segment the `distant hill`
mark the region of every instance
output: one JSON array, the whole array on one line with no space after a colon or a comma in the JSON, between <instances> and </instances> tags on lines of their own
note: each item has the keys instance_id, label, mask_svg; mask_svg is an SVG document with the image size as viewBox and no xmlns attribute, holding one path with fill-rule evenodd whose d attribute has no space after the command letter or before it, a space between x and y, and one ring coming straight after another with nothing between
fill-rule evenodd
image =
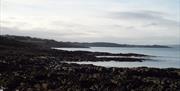
<instances>
[{"instance_id":1,"label":"distant hill","mask_svg":"<svg viewBox=\"0 0 180 91\"><path fill-rule=\"evenodd\" d=\"M94 47L140 47L153 48L171 48L169 46L157 45L136 45L122 44L113 43L105 42L95 42L91 43L76 43L74 44L83 46Z\"/></svg>"},{"instance_id":2,"label":"distant hill","mask_svg":"<svg viewBox=\"0 0 180 91\"><path fill-rule=\"evenodd\" d=\"M176 48L180 48L180 44L175 44L177 45L168 45L168 46Z\"/></svg>"},{"instance_id":3,"label":"distant hill","mask_svg":"<svg viewBox=\"0 0 180 91\"><path fill-rule=\"evenodd\" d=\"M37 45L30 43L29 43L18 41L14 39L9 38L4 36L0 36L0 47L4 47L2 48L7 47L22 47L20 48L25 47L37 47Z\"/></svg>"},{"instance_id":4,"label":"distant hill","mask_svg":"<svg viewBox=\"0 0 180 91\"><path fill-rule=\"evenodd\" d=\"M33 38L28 36L22 36L6 35L1 35L1 41L0 39L1 44L5 44L5 43L12 46L12 45L17 46L34 46L34 45L42 47L48 47L48 48L52 47L56 47L71 48L81 48L98 47L137 47L154 48L169 48L169 46L157 45L137 45L121 44L114 43L104 42L99 42L87 43L71 42L67 42L57 41L50 39Z\"/></svg>"},{"instance_id":5,"label":"distant hill","mask_svg":"<svg viewBox=\"0 0 180 91\"><path fill-rule=\"evenodd\" d=\"M10 40L10 39L15 41L21 44L26 43L34 44L39 46L48 47L63 47L72 48L70 47L77 48L87 48L85 46L77 45L74 44L70 42L60 42L53 40L48 39L34 38L27 36L21 36L7 35L3 35L2 37L6 38Z\"/></svg>"}]
</instances>

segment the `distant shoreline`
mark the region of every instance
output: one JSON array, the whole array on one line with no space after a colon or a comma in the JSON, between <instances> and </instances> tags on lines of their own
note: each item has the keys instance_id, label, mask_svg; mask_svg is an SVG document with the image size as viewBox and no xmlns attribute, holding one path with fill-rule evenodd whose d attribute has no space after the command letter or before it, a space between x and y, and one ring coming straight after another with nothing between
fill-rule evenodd
<instances>
[{"instance_id":1,"label":"distant shoreline","mask_svg":"<svg viewBox=\"0 0 180 91\"><path fill-rule=\"evenodd\" d=\"M149 55L129 53L125 54L120 53L116 54L104 52L74 51L68 51L51 49L47 47L41 45L37 45L32 43L19 41L13 39L5 38L0 38L0 75L0 91L2 88L6 91L13 91L17 90L22 91L72 91L76 90L79 91L116 91L123 90L121 91L136 89L135 91L141 90L146 91L156 86L153 90L157 90L158 89L163 91L167 88L172 91L179 89L178 85L180 84L180 69L176 68L170 68L164 69L143 67L129 68L117 68L113 67L109 68L91 65L85 65L62 63L64 61L68 62L75 61L79 62L82 61L104 61L117 60L115 61L142 62L144 59L134 58L130 57L145 57ZM96 56L122 56L126 58L103 58L105 57L96 58Z\"/></svg>"},{"instance_id":2,"label":"distant shoreline","mask_svg":"<svg viewBox=\"0 0 180 91\"><path fill-rule=\"evenodd\" d=\"M7 35L2 35L0 36L4 37L18 41L28 43L32 43L34 44L43 46L48 47L54 47L69 48L82 48L97 47L122 47L137 48L135 47L142 48L171 48L170 46L160 45L140 45L124 44L113 43L107 42L90 42L92 43L86 42L68 42L58 41L50 39L48 39L34 38L27 36L23 36Z\"/></svg>"}]
</instances>

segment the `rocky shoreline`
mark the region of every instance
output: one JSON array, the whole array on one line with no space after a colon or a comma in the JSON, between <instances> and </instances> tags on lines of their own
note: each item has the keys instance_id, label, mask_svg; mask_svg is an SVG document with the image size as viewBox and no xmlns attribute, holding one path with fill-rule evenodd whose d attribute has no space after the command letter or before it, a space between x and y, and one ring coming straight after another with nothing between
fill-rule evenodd
<instances>
[{"instance_id":1,"label":"rocky shoreline","mask_svg":"<svg viewBox=\"0 0 180 91\"><path fill-rule=\"evenodd\" d=\"M134 54L116 54L92 52L84 52L80 51L74 52L60 50L44 49L34 48L36 49L30 48L10 48L0 47L0 87L4 89L4 91L176 91L180 90L180 69L168 68L170 69L145 68L147 67L133 68L108 68L90 65L84 65L74 64L62 63L62 61L104 61L109 61L109 59L99 59L94 56L138 56L140 57L148 55ZM118 61L141 61L138 59L124 59L118 58Z\"/></svg>"}]
</instances>

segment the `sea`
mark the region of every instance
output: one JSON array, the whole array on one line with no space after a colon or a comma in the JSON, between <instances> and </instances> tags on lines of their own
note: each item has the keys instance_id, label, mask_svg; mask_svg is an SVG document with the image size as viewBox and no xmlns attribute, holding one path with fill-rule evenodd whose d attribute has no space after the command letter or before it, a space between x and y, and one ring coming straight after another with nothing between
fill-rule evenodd
<instances>
[{"instance_id":1,"label":"sea","mask_svg":"<svg viewBox=\"0 0 180 91\"><path fill-rule=\"evenodd\" d=\"M118 53L132 53L143 54L153 56L148 59L147 59L142 62L124 62L110 61L107 62L103 61L93 62L89 61L75 62L67 62L69 63L86 64L92 64L97 66L112 67L129 68L138 67L142 67L159 68L180 68L180 46L171 46L171 48L151 48L133 47L99 47L81 48L54 48L56 49L72 51L83 51L100 52Z\"/></svg>"}]
</instances>

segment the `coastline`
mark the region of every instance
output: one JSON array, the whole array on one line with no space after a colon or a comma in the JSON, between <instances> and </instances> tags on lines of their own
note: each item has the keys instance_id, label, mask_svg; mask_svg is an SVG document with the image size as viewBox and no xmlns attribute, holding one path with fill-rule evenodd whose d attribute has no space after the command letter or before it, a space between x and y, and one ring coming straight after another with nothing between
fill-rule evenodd
<instances>
[{"instance_id":1,"label":"coastline","mask_svg":"<svg viewBox=\"0 0 180 91\"><path fill-rule=\"evenodd\" d=\"M21 91L25 90L30 91L38 90L43 91L70 91L74 90L81 91L85 90L86 91L97 91L95 90L108 91L130 90L139 91L139 90L146 91L150 89L150 91L158 90L163 91L169 90L174 91L179 90L180 80L180 69L172 68L163 69L153 68L142 67L132 68L117 68L113 67L109 68L91 65L85 65L62 63L61 60L68 59L80 61L82 59L77 59L84 56L83 61L84 58L89 59L92 57L93 60L95 54L98 55L110 55L112 56L117 55L121 55L119 54L114 54L95 52L84 52L80 51L76 52L72 52L60 50L45 49L21 48L2 48L0 53L1 59L0 63L1 67L0 74L0 86L5 88L4 91L8 91L17 90ZM134 56L135 54L120 54L125 56ZM136 55L139 56L146 56L144 55ZM64 59L60 58L64 56ZM73 56L74 59L70 58ZM130 60L126 59L128 61Z\"/></svg>"}]
</instances>

